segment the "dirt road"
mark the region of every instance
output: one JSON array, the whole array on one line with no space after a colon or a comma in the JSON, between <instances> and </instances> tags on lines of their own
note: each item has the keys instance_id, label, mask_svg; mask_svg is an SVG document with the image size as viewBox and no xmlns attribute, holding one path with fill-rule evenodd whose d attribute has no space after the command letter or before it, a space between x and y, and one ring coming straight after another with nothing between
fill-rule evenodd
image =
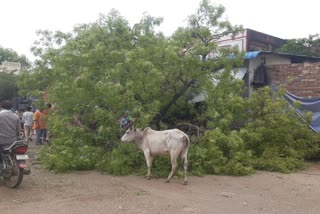
<instances>
[{"instance_id":1,"label":"dirt road","mask_svg":"<svg viewBox=\"0 0 320 214\"><path fill-rule=\"evenodd\" d=\"M320 164L314 164L302 172L291 174L284 174L264 172L258 172L254 175L241 177L219 176L189 177L189 184L185 187L182 180L174 179L169 184L164 183L164 179L158 179L146 180L142 177L134 176L119 177L107 175L92 171L65 173L67 174L54 174L43 169L35 161L36 150L32 147L30 152L32 167L31 165L32 174L25 177L21 186L16 189L10 189L4 186L0 177L0 214L15 214L19 213L30 214L101 214L121 214L125 213L136 214L162 214L193 213L210 214L214 213L221 214L253 214L257 213L270 214L287 214L291 213L298 214L320 214Z\"/></svg>"}]
</instances>

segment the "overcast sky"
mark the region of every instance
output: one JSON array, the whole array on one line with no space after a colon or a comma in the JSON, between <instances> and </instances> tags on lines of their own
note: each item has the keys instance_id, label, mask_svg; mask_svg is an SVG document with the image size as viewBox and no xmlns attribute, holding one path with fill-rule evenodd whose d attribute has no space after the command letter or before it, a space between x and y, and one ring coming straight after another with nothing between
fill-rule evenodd
<instances>
[{"instance_id":1,"label":"overcast sky","mask_svg":"<svg viewBox=\"0 0 320 214\"><path fill-rule=\"evenodd\" d=\"M164 21L160 29L165 35L169 36L180 26L185 26L187 17L195 12L199 5L200 0L6 0L0 2L0 46L7 48L11 48L19 54L25 54L28 58L32 59L30 48L36 39L36 30L60 30L64 32L68 32L72 31L73 27L78 24L95 22L98 18L99 14L108 14L112 8L117 9L131 24L139 21L144 11L151 15L163 17ZM232 24L241 24L245 27L285 39L306 37L310 34L320 33L319 20L320 22L320 0L269 0L265 1L251 0L211 0L212 3L221 4L226 7L226 15Z\"/></svg>"}]
</instances>

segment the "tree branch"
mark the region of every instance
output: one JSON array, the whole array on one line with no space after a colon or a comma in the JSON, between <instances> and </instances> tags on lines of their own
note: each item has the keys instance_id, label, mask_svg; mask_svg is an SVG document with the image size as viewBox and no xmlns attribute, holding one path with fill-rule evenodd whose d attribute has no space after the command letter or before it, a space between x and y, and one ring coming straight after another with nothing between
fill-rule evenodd
<instances>
[{"instance_id":1,"label":"tree branch","mask_svg":"<svg viewBox=\"0 0 320 214\"><path fill-rule=\"evenodd\" d=\"M175 126L178 128L183 129L183 131L184 131L190 135L193 135L194 132L196 132L196 136L198 137L203 133L207 130L205 130L196 125L194 125L190 123L185 122L183 123L179 123Z\"/></svg>"},{"instance_id":2,"label":"tree branch","mask_svg":"<svg viewBox=\"0 0 320 214\"><path fill-rule=\"evenodd\" d=\"M192 86L195 82L197 80L190 80L189 82L182 87L164 107L160 110L159 114L158 114L154 117L153 122L157 127L159 130L160 128L160 122L163 116L166 115L166 114L173 104L186 92L188 88Z\"/></svg>"}]
</instances>

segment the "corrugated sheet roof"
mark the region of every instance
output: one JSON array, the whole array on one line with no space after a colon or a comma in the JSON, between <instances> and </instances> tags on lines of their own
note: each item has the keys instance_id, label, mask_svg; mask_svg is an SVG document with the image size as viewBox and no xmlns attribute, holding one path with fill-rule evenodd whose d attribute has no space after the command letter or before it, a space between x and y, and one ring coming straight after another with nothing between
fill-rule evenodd
<instances>
[{"instance_id":1,"label":"corrugated sheet roof","mask_svg":"<svg viewBox=\"0 0 320 214\"><path fill-rule=\"evenodd\" d=\"M247 72L248 69L246 68L236 68L232 70L237 70L235 69L239 70L234 74L233 75L235 78L236 79L242 80L244 76Z\"/></svg>"}]
</instances>

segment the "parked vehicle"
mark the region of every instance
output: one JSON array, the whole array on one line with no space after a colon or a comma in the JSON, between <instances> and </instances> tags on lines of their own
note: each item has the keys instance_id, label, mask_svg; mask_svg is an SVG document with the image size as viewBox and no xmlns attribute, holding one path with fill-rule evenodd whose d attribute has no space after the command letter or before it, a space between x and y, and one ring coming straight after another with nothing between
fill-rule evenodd
<instances>
[{"instance_id":1,"label":"parked vehicle","mask_svg":"<svg viewBox=\"0 0 320 214\"><path fill-rule=\"evenodd\" d=\"M22 140L18 140L13 143L7 147L2 148L2 150L0 150L0 176L2 176L4 180L4 182L7 187L14 188L20 185L23 179L23 175L28 175L32 172L27 168L26 160L30 159L26 153L28 148L28 141Z\"/></svg>"}]
</instances>

